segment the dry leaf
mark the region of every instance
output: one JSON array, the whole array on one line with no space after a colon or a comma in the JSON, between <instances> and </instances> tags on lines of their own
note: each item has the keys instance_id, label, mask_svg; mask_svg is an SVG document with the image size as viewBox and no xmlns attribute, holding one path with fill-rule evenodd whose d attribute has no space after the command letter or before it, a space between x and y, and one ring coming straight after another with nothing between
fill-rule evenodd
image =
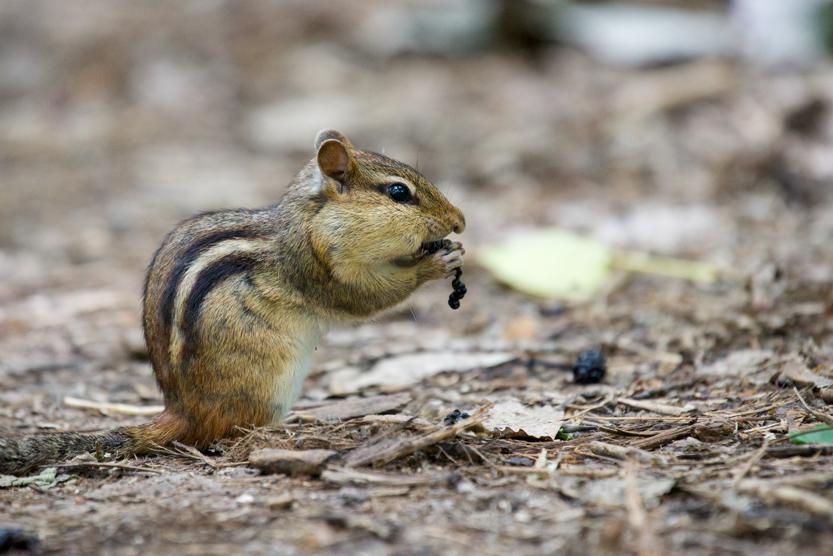
<instances>
[{"instance_id":1,"label":"dry leaf","mask_svg":"<svg viewBox=\"0 0 833 556\"><path fill-rule=\"evenodd\" d=\"M329 391L335 395L344 395L354 393L370 386L379 386L386 391L397 391L418 383L424 379L442 372L463 372L475 369L493 367L514 360L517 355L507 352L467 352L441 351L413 353L390 357L379 361L368 371L364 372L354 368L347 368L333 373L329 383Z\"/></svg>"},{"instance_id":2,"label":"dry leaf","mask_svg":"<svg viewBox=\"0 0 833 556\"><path fill-rule=\"evenodd\" d=\"M484 428L501 436L518 437L527 437L555 439L561 426L564 415L564 409L548 406L527 406L514 399L510 399L496 404L488 412L483 424Z\"/></svg>"}]
</instances>

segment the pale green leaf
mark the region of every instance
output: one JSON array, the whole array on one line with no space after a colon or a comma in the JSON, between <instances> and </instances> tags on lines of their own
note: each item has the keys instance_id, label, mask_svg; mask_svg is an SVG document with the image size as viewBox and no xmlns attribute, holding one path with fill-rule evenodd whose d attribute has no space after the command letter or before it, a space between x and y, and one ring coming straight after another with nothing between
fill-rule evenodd
<instances>
[{"instance_id":1,"label":"pale green leaf","mask_svg":"<svg viewBox=\"0 0 833 556\"><path fill-rule=\"evenodd\" d=\"M593 240L555 229L544 229L512 237L504 243L483 248L477 260L495 275L497 279L518 290L538 297L573 300L587 300L606 283L610 273L612 254L607 247Z\"/></svg>"}]
</instances>

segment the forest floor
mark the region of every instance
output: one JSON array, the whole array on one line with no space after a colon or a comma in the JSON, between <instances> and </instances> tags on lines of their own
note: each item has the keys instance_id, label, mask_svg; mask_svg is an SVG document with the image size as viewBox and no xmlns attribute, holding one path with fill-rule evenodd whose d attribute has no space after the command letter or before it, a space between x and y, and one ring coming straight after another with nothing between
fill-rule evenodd
<instances>
[{"instance_id":1,"label":"forest floor","mask_svg":"<svg viewBox=\"0 0 833 556\"><path fill-rule=\"evenodd\" d=\"M302 398L285 424L227 440L202 453L175 445L167 454L132 458L107 468L88 458L41 471L19 485L0 477L0 546L16 528L15 551L70 554L561 554L829 554L833 547L833 445L793 444L788 434L816 426L833 410L833 303L833 70L829 65L787 73L758 72L729 62L697 62L649 70L610 69L568 49L543 47L533 54L497 46L470 58L368 53L349 31L361 21L288 2L294 17L282 19L263 3L219 15L209 10L157 6L137 13L102 1L90 22L61 2L37 2L64 23L51 26L21 6L5 14L18 31L0 39L29 62L28 89L14 91L5 79L12 66L0 64L0 431L3 435L112 428L148 419L116 410L80 408L71 399L145 407L161 404L141 336L139 299L144 269L160 239L178 220L203 209L273 203L306 159L316 130L336 122L358 145L417 163L467 214L466 297L459 312L447 308L448 282L426 286L402 307L368 323L332 330L319 347ZM592 300L581 304L538 301L503 287L477 263L478 249L518 231L547 225L576 231L618 247L709 262L721 271L713 284L623 272ZM332 450L336 456L292 475L262 473L248 459L261 448ZM512 403L561 427L557 437L501 433L479 422ZM570 371L579 352L599 348L607 357L607 374L600 384L576 384ZM706 83L695 93L678 83ZM471 414L454 424L454 410Z\"/></svg>"}]
</instances>

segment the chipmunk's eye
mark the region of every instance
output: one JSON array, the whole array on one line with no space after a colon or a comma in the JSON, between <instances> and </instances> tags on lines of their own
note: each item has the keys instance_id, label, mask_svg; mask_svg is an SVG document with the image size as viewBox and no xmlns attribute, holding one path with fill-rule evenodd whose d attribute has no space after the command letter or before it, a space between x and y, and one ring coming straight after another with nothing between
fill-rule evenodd
<instances>
[{"instance_id":1,"label":"chipmunk's eye","mask_svg":"<svg viewBox=\"0 0 833 556\"><path fill-rule=\"evenodd\" d=\"M413 198L410 189L405 185L401 183L393 183L388 186L387 192L391 199L399 203L407 203L411 202Z\"/></svg>"}]
</instances>

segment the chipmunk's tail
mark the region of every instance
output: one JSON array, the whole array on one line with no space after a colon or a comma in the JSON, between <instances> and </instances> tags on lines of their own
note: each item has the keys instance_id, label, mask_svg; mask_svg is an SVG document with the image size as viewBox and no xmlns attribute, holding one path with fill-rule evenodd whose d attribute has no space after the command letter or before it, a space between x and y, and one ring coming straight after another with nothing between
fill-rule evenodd
<instances>
[{"instance_id":1,"label":"chipmunk's tail","mask_svg":"<svg viewBox=\"0 0 833 556\"><path fill-rule=\"evenodd\" d=\"M131 455L151 452L155 447L162 446L182 437L186 432L181 419L165 411L149 422L141 425L119 428L108 431L88 433L65 432L37 434L7 438L0 437L0 474L21 475L42 466L84 453L100 452L122 457Z\"/></svg>"}]
</instances>

